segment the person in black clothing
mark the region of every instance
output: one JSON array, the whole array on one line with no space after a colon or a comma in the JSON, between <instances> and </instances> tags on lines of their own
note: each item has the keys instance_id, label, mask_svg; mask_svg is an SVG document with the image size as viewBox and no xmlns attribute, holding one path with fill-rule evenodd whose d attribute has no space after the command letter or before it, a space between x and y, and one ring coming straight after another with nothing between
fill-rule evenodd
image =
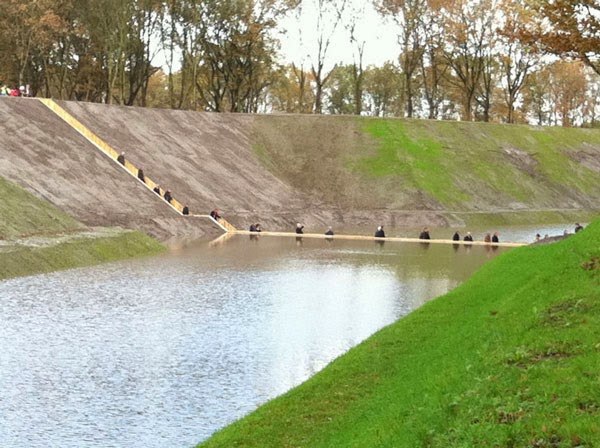
<instances>
[{"instance_id":1,"label":"person in black clothing","mask_svg":"<svg viewBox=\"0 0 600 448\"><path fill-rule=\"evenodd\" d=\"M460 234L456 231L453 236L452 239L454 241L459 241L460 239Z\"/></svg>"},{"instance_id":2,"label":"person in black clothing","mask_svg":"<svg viewBox=\"0 0 600 448\"><path fill-rule=\"evenodd\" d=\"M492 237L492 243L498 243L499 241L499 233L497 232L495 232Z\"/></svg>"},{"instance_id":3,"label":"person in black clothing","mask_svg":"<svg viewBox=\"0 0 600 448\"><path fill-rule=\"evenodd\" d=\"M221 217L220 216L217 209L216 209L212 211L211 210L210 215L213 219L217 220Z\"/></svg>"},{"instance_id":4,"label":"person in black clothing","mask_svg":"<svg viewBox=\"0 0 600 448\"><path fill-rule=\"evenodd\" d=\"M169 190L166 190L163 197L169 203L171 203L172 199L173 199L171 194Z\"/></svg>"},{"instance_id":5,"label":"person in black clothing","mask_svg":"<svg viewBox=\"0 0 600 448\"><path fill-rule=\"evenodd\" d=\"M303 230L304 226L300 223L297 223L296 228L295 230L296 234L303 234Z\"/></svg>"},{"instance_id":6,"label":"person in black clothing","mask_svg":"<svg viewBox=\"0 0 600 448\"><path fill-rule=\"evenodd\" d=\"M383 238L385 237L385 233L383 229L383 226L378 226L376 231L374 235L374 236L379 238Z\"/></svg>"},{"instance_id":7,"label":"person in black clothing","mask_svg":"<svg viewBox=\"0 0 600 448\"><path fill-rule=\"evenodd\" d=\"M182 214L185 215L189 215L189 207L186 205L185 205L182 210Z\"/></svg>"},{"instance_id":8,"label":"person in black clothing","mask_svg":"<svg viewBox=\"0 0 600 448\"><path fill-rule=\"evenodd\" d=\"M256 232L262 232L262 229L260 224L258 222L255 226L256 230Z\"/></svg>"},{"instance_id":9,"label":"person in black clothing","mask_svg":"<svg viewBox=\"0 0 600 448\"><path fill-rule=\"evenodd\" d=\"M331 225L325 233L326 236L333 236L334 234Z\"/></svg>"},{"instance_id":10,"label":"person in black clothing","mask_svg":"<svg viewBox=\"0 0 600 448\"><path fill-rule=\"evenodd\" d=\"M125 165L125 153L123 152L117 157L117 161L123 165Z\"/></svg>"},{"instance_id":11,"label":"person in black clothing","mask_svg":"<svg viewBox=\"0 0 600 448\"><path fill-rule=\"evenodd\" d=\"M249 228L249 231L252 232L256 232L257 230L256 231L256 226L255 224L251 224Z\"/></svg>"},{"instance_id":12,"label":"person in black clothing","mask_svg":"<svg viewBox=\"0 0 600 448\"><path fill-rule=\"evenodd\" d=\"M473 238L470 232L467 232L467 235L464 237L464 241L471 242L473 241Z\"/></svg>"},{"instance_id":13,"label":"person in black clothing","mask_svg":"<svg viewBox=\"0 0 600 448\"><path fill-rule=\"evenodd\" d=\"M156 194L161 195L160 187L159 184L156 184L153 190Z\"/></svg>"},{"instance_id":14,"label":"person in black clothing","mask_svg":"<svg viewBox=\"0 0 600 448\"><path fill-rule=\"evenodd\" d=\"M145 176L142 168L138 169L138 176L137 174L138 179L145 183Z\"/></svg>"},{"instance_id":15,"label":"person in black clothing","mask_svg":"<svg viewBox=\"0 0 600 448\"><path fill-rule=\"evenodd\" d=\"M583 226L578 223L576 223L575 226L574 232L576 233L583 229Z\"/></svg>"},{"instance_id":16,"label":"person in black clothing","mask_svg":"<svg viewBox=\"0 0 600 448\"><path fill-rule=\"evenodd\" d=\"M429 240L430 238L429 230L426 226L422 231L419 236L419 239L425 240Z\"/></svg>"}]
</instances>

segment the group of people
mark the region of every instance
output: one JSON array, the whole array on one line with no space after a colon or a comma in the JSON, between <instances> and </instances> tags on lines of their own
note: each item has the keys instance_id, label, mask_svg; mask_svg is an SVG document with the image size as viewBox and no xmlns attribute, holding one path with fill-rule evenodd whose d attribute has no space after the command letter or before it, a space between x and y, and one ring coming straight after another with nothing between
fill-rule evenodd
<instances>
[{"instance_id":1,"label":"group of people","mask_svg":"<svg viewBox=\"0 0 600 448\"><path fill-rule=\"evenodd\" d=\"M21 85L18 89L17 86L10 87L3 83L0 86L0 96L21 97L33 97L32 93L31 88L29 84L25 85Z\"/></svg>"},{"instance_id":2,"label":"group of people","mask_svg":"<svg viewBox=\"0 0 600 448\"><path fill-rule=\"evenodd\" d=\"M295 233L298 234L303 234L304 225L300 223L298 223L296 224ZM334 234L333 228L330 225L326 231L325 231L324 235L327 236L333 236Z\"/></svg>"},{"instance_id":3,"label":"group of people","mask_svg":"<svg viewBox=\"0 0 600 448\"><path fill-rule=\"evenodd\" d=\"M496 231L493 235L487 232L484 238L484 242L489 243L499 243L499 233L497 232ZM467 232L463 239L463 241L468 242L473 242L474 240L472 234L471 236L471 232ZM461 237L458 231L456 231L453 236L452 239L454 241L460 241Z\"/></svg>"},{"instance_id":4,"label":"group of people","mask_svg":"<svg viewBox=\"0 0 600 448\"><path fill-rule=\"evenodd\" d=\"M251 224L249 230L251 232L262 232L262 229L260 224L258 223L254 223L256 224Z\"/></svg>"},{"instance_id":5,"label":"group of people","mask_svg":"<svg viewBox=\"0 0 600 448\"><path fill-rule=\"evenodd\" d=\"M160 196L171 205L173 198L171 193L168 189L166 190L161 189L159 184L155 184L153 191ZM137 170L137 177L141 182L146 183L146 178L142 167ZM121 152L117 157L117 162L124 166L126 165L125 153ZM188 205L187 204L182 207L182 215L189 215L190 213Z\"/></svg>"}]
</instances>

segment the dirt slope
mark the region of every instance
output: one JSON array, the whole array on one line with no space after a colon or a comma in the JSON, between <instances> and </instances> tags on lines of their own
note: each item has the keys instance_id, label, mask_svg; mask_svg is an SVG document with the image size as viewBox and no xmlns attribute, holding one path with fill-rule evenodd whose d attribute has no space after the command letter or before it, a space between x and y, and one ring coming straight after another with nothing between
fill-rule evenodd
<instances>
[{"instance_id":1,"label":"dirt slope","mask_svg":"<svg viewBox=\"0 0 600 448\"><path fill-rule=\"evenodd\" d=\"M219 232L202 220L184 219L166 206L160 198L148 191L119 166L95 149L82 137L38 101L30 99L1 98L0 103L0 120L4 134L0 142L0 175L51 203L86 225L103 226L118 226L142 230L162 240L167 240L173 237L192 237Z\"/></svg>"},{"instance_id":2,"label":"dirt slope","mask_svg":"<svg viewBox=\"0 0 600 448\"><path fill-rule=\"evenodd\" d=\"M260 222L268 230L289 230L300 220L313 232L324 230L327 225L372 228L381 222L389 227L443 226L485 222L479 214L491 216L491 222L511 223L515 212L530 213L531 209L557 216L579 217L580 212L600 209L600 131L570 130L448 122L388 120L325 116L217 114L123 107L89 103L65 102L58 103L132 162L191 209L192 213L206 213L217 207L237 228L246 228L252 222ZM85 224L139 229L162 240L198 237L220 233L209 221L179 217L157 197L37 101L29 99L0 98L0 117L5 132L0 144L0 175L54 204Z\"/></svg>"}]
</instances>

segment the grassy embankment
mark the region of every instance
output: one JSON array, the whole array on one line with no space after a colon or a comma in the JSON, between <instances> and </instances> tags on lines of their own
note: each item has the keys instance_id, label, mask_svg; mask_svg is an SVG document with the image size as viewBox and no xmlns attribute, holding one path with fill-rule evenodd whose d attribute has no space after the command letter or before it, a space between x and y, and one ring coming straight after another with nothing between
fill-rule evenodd
<instances>
[{"instance_id":1,"label":"grassy embankment","mask_svg":"<svg viewBox=\"0 0 600 448\"><path fill-rule=\"evenodd\" d=\"M364 130L378 140L379 146L376 156L361 159L353 166L375 178L395 176L405 179L406 188L424 193L448 210L463 214L471 226L533 224L579 220L594 220L599 210L583 210L585 205L576 203L597 195L600 183L600 174L576 161L577 153L593 147L598 151L600 146L600 132L593 130L566 128L545 128L477 123L435 122L423 120L370 120L365 123ZM516 204L528 210L507 210ZM480 208L484 213L473 213L473 208ZM495 206L499 212L490 212Z\"/></svg>"},{"instance_id":2,"label":"grassy embankment","mask_svg":"<svg viewBox=\"0 0 600 448\"><path fill-rule=\"evenodd\" d=\"M583 231L555 245L526 247L513 250L493 260L457 289L431 302L394 324L387 327L333 362L310 380L221 431L200 446L205 447L464 447L587 447L600 446L600 249L600 221L596 221Z\"/></svg>"},{"instance_id":3,"label":"grassy embankment","mask_svg":"<svg viewBox=\"0 0 600 448\"><path fill-rule=\"evenodd\" d=\"M293 122L287 117L260 117L256 119L255 148L258 157L267 168L295 188L349 209L435 210L448 217L449 222L461 221L472 227L593 221L600 209L600 166L594 167L600 147L600 131L588 129L544 128L525 126L440 121L339 117L323 117L319 120L297 116Z\"/></svg>"},{"instance_id":4,"label":"grassy embankment","mask_svg":"<svg viewBox=\"0 0 600 448\"><path fill-rule=\"evenodd\" d=\"M163 246L151 238L138 232L122 231L117 230L111 231L94 232L86 229L83 225L46 202L39 199L22 189L0 177L0 279L89 265L126 258L154 254L164 250Z\"/></svg>"}]
</instances>

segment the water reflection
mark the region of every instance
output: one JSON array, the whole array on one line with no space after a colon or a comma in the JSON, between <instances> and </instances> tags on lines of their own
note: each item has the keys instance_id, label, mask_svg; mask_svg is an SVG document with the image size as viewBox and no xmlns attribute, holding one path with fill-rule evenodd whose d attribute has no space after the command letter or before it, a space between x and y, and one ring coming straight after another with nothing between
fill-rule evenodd
<instances>
[{"instance_id":1,"label":"water reflection","mask_svg":"<svg viewBox=\"0 0 600 448\"><path fill-rule=\"evenodd\" d=\"M0 446L21 447L188 447L273 397L302 382L338 356L379 329L460 283L494 254L481 247L430 245L307 239L233 237L213 244L201 243L161 257L0 282Z\"/></svg>"}]
</instances>

